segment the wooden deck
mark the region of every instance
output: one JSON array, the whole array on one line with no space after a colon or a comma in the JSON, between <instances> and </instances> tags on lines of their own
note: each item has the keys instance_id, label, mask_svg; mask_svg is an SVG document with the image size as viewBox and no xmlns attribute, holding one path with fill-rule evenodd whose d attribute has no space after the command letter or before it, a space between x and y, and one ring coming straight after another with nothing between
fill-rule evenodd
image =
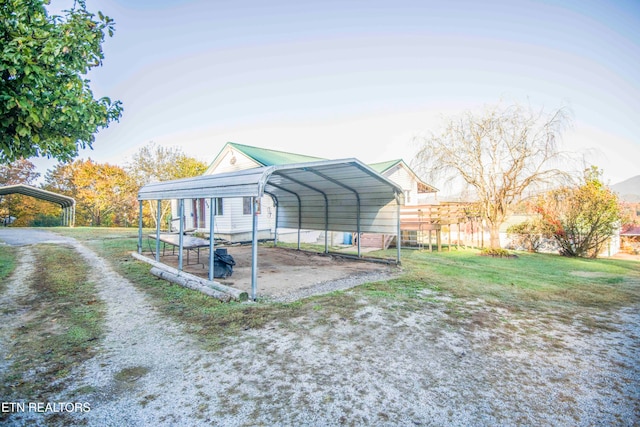
<instances>
[{"instance_id":1,"label":"wooden deck","mask_svg":"<svg viewBox=\"0 0 640 427\"><path fill-rule=\"evenodd\" d=\"M435 246L438 250L442 250L442 237L443 227L448 233L449 250L452 242L451 233L452 228L457 229L457 236L461 235L463 227L467 229L470 223L477 220L477 215L470 209L470 204L462 203L442 203L435 205L402 206L400 212L401 246L423 247L428 246L431 251ZM387 249L394 236L370 233L363 233L361 237L361 243L363 247L375 247ZM455 244L460 244L459 236Z\"/></svg>"}]
</instances>

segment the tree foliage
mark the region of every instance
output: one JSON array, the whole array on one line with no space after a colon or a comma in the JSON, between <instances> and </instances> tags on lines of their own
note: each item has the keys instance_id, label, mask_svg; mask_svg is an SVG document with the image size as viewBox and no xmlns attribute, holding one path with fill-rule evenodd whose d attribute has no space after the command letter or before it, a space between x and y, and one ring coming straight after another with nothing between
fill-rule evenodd
<instances>
[{"instance_id":1,"label":"tree foliage","mask_svg":"<svg viewBox=\"0 0 640 427\"><path fill-rule=\"evenodd\" d=\"M123 168L106 163L102 164L89 160L78 160L65 164L59 164L45 176L45 189L73 197L76 201L76 224L92 226L126 226L134 222L137 216L136 199L137 186Z\"/></svg>"},{"instance_id":2,"label":"tree foliage","mask_svg":"<svg viewBox=\"0 0 640 427\"><path fill-rule=\"evenodd\" d=\"M0 186L3 186L19 184L33 185L34 181L38 179L41 175L36 170L36 166L28 160L24 159L20 159L8 164L0 164Z\"/></svg>"},{"instance_id":3,"label":"tree foliage","mask_svg":"<svg viewBox=\"0 0 640 427\"><path fill-rule=\"evenodd\" d=\"M127 171L135 180L139 188L149 183L185 178L202 175L208 169L206 164L185 154L178 148L169 148L158 145L151 141L149 144L139 149L127 167ZM144 215L151 218L157 227L157 207L153 202L149 201L146 206ZM160 217L162 218L171 210L171 205L169 201L164 201L161 206L161 213Z\"/></svg>"},{"instance_id":4,"label":"tree foliage","mask_svg":"<svg viewBox=\"0 0 640 427\"><path fill-rule=\"evenodd\" d=\"M620 223L622 215L619 201L617 195L604 185L601 180L602 172L594 166L585 171L583 182L579 187L566 187L549 192L539 198L537 205L537 210L541 215L547 231L559 244L561 253L566 256L595 257L602 252L604 246L609 240Z\"/></svg>"},{"instance_id":5,"label":"tree foliage","mask_svg":"<svg viewBox=\"0 0 640 427\"><path fill-rule=\"evenodd\" d=\"M141 186L151 183L196 176L203 174L207 167L204 163L184 154L180 148L174 147L164 147L151 142L141 148L133 155L132 160L127 166L127 170L135 179L137 183Z\"/></svg>"},{"instance_id":6,"label":"tree foliage","mask_svg":"<svg viewBox=\"0 0 640 427\"><path fill-rule=\"evenodd\" d=\"M439 134L433 133L421 139L421 147L415 158L416 167L425 173L431 182L449 183L461 179L463 184L472 189L481 205L481 213L489 225L492 248L500 248L499 227L504 221L511 205L519 201L527 190L547 184L567 174L558 168L561 153L555 144L568 120L567 113L561 108L548 115L517 105L506 106L496 105L479 114L468 112L457 118L451 118Z\"/></svg>"},{"instance_id":7,"label":"tree foliage","mask_svg":"<svg viewBox=\"0 0 640 427\"><path fill-rule=\"evenodd\" d=\"M57 221L56 226L60 223L59 218L60 209L57 205L20 194L9 194L0 197L0 218L6 218L13 217L17 219L12 225L19 226L29 226L39 213L53 217ZM8 164L0 164L0 186L20 184L33 185L40 176L32 162L24 159L20 159Z\"/></svg>"},{"instance_id":8,"label":"tree foliage","mask_svg":"<svg viewBox=\"0 0 640 427\"><path fill-rule=\"evenodd\" d=\"M538 252L547 238L552 238L549 234L548 229L543 221L538 216L531 219L511 226L507 229L507 233L511 236L511 245L517 249L522 248L530 252Z\"/></svg>"},{"instance_id":9,"label":"tree foliage","mask_svg":"<svg viewBox=\"0 0 640 427\"><path fill-rule=\"evenodd\" d=\"M65 16L49 16L42 0L0 0L0 164L12 162L20 158L41 157L55 158L61 161L67 161L76 157L80 148L91 148L96 132L121 116L122 110L120 101L113 102L105 97L96 100L89 86L89 80L84 77L90 69L101 65L103 58L102 44L107 33L110 37L114 31L114 20L98 12L97 16L87 11L84 0L75 0L73 8L64 12Z\"/></svg>"}]
</instances>

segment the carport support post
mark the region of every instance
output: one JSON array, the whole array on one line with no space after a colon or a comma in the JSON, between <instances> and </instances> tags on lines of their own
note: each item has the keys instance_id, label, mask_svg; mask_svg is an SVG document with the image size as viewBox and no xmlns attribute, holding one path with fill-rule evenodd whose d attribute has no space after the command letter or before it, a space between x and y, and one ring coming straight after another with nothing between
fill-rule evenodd
<instances>
[{"instance_id":1,"label":"carport support post","mask_svg":"<svg viewBox=\"0 0 640 427\"><path fill-rule=\"evenodd\" d=\"M179 199L179 216L180 220L179 233L179 241L178 270L181 271L183 270L183 250L184 244L183 240L184 236L183 237L184 229L184 199Z\"/></svg>"},{"instance_id":2,"label":"carport support post","mask_svg":"<svg viewBox=\"0 0 640 427\"><path fill-rule=\"evenodd\" d=\"M142 252L142 238L143 216L143 202L141 199L139 202L139 213L138 234L138 253L141 254Z\"/></svg>"},{"instance_id":3,"label":"carport support post","mask_svg":"<svg viewBox=\"0 0 640 427\"><path fill-rule=\"evenodd\" d=\"M161 206L162 200L158 199L157 202L156 233L156 250L155 259L158 263L160 258L159 252L160 250L160 242L161 212Z\"/></svg>"},{"instance_id":4,"label":"carport support post","mask_svg":"<svg viewBox=\"0 0 640 427\"><path fill-rule=\"evenodd\" d=\"M217 205L217 199L211 198L210 201L210 233L209 237L210 241L209 250L210 251L209 258L209 272L208 277L210 281L214 281L214 247L215 243L214 228L214 216L215 218L214 212Z\"/></svg>"},{"instance_id":5,"label":"carport support post","mask_svg":"<svg viewBox=\"0 0 640 427\"><path fill-rule=\"evenodd\" d=\"M325 248L324 252L325 254L329 252L328 245L329 222L328 213L328 200L326 194L322 193L324 197L325 203Z\"/></svg>"},{"instance_id":6,"label":"carport support post","mask_svg":"<svg viewBox=\"0 0 640 427\"><path fill-rule=\"evenodd\" d=\"M401 223L400 219L401 207L400 198L398 194L396 194L397 212L397 235L396 239L397 255L397 263L400 264L401 262Z\"/></svg>"},{"instance_id":7,"label":"carport support post","mask_svg":"<svg viewBox=\"0 0 640 427\"><path fill-rule=\"evenodd\" d=\"M258 227L257 206L258 201L256 197L252 196L251 200L252 212L252 267L251 290L251 296L252 300L256 300L257 292L257 266L258 246L257 231Z\"/></svg>"}]
</instances>

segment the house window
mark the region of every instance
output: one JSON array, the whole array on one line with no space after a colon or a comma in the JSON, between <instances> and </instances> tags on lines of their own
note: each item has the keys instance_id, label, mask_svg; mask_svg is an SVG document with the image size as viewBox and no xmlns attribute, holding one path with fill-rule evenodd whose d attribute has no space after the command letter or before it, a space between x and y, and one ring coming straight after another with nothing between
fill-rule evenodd
<instances>
[{"instance_id":1,"label":"house window","mask_svg":"<svg viewBox=\"0 0 640 427\"><path fill-rule=\"evenodd\" d=\"M215 201L216 201L215 208L215 215L219 215L220 216L224 215L223 205L223 199L221 198L216 198Z\"/></svg>"},{"instance_id":2,"label":"house window","mask_svg":"<svg viewBox=\"0 0 640 427\"><path fill-rule=\"evenodd\" d=\"M243 197L243 214L246 215L250 215L251 213L251 202L252 198L250 197ZM257 201L257 212L255 213L260 214L261 212L261 202L259 198Z\"/></svg>"}]
</instances>

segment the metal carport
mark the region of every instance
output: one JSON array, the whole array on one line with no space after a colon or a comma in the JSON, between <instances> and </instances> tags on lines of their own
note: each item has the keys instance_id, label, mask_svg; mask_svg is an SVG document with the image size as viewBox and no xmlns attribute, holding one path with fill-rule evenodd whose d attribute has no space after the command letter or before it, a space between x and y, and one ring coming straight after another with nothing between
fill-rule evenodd
<instances>
[{"instance_id":1,"label":"metal carport","mask_svg":"<svg viewBox=\"0 0 640 427\"><path fill-rule=\"evenodd\" d=\"M401 188L360 161L353 159L330 160L264 167L220 174L147 184L138 193L140 212L138 253L142 252L142 201L147 200L157 200L159 209L161 200L178 200L180 218L184 217L184 199L211 198L210 206L215 206L214 198L251 197L253 223L252 242L252 299L257 297L257 202L265 194L271 196L276 206L276 234L278 227L318 230L325 230L325 252L328 251L327 231L370 232L397 234L397 262L400 263L400 225L399 210L403 200L403 193ZM213 209L210 209L210 239L209 280L213 280L214 218ZM156 234L156 261L159 261L160 228L158 223ZM182 270L182 236L180 240L178 269ZM183 235L183 221L180 221L180 236ZM358 238L358 255L361 256Z\"/></svg>"},{"instance_id":2,"label":"metal carport","mask_svg":"<svg viewBox=\"0 0 640 427\"><path fill-rule=\"evenodd\" d=\"M12 194L20 194L55 203L61 206L62 210L62 225L73 227L75 222L75 207L76 203L74 199L70 197L45 190L23 184L15 184L17 185L12 185L0 187L0 196Z\"/></svg>"}]
</instances>

